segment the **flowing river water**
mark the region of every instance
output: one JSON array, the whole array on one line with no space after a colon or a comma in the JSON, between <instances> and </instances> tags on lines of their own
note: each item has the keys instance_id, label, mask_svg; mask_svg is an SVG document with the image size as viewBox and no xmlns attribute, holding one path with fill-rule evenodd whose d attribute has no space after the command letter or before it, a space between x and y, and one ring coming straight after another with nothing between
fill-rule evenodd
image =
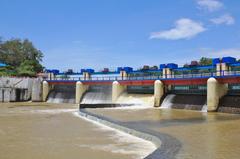
<instances>
[{"instance_id":1,"label":"flowing river water","mask_svg":"<svg viewBox=\"0 0 240 159\"><path fill-rule=\"evenodd\" d=\"M0 103L0 159L28 159L32 158L37 159L48 158L55 159L78 158L101 159L112 159L143 158L152 152L156 152L150 157L157 158L198 159L238 159L240 155L240 115L216 113L205 113L196 111L184 110L159 109L146 107L127 107L121 108L87 109L85 110L96 115L105 117L126 127L150 134L159 138L162 143L158 152L154 151L156 147L151 143L143 140L85 120L77 115L78 109L77 105L65 104L35 103L12 103L4 104Z\"/></svg>"},{"instance_id":2,"label":"flowing river water","mask_svg":"<svg viewBox=\"0 0 240 159\"><path fill-rule=\"evenodd\" d=\"M118 131L107 127L90 122L81 118L77 115L78 111L78 106L69 104L32 103L8 103L6 104L0 103L0 159L78 159L80 158L85 159L130 159L143 158L153 151L155 147L152 143Z\"/></svg>"},{"instance_id":3,"label":"flowing river water","mask_svg":"<svg viewBox=\"0 0 240 159\"><path fill-rule=\"evenodd\" d=\"M154 135L160 138L163 142L160 148L160 152L153 156L153 158L166 158L189 159L238 159L240 155L240 115L216 113L207 113L195 111L185 110L161 109L156 109L152 108L146 109L130 109L126 108L115 110L117 109L107 108L105 109L88 109L89 112L105 117L127 127Z\"/></svg>"}]
</instances>

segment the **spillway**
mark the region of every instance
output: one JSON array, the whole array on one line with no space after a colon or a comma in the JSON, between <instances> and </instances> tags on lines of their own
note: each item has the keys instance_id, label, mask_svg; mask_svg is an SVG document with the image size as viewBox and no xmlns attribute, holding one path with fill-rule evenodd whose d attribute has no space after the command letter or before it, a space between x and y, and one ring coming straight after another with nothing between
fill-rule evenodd
<instances>
[{"instance_id":1,"label":"spillway","mask_svg":"<svg viewBox=\"0 0 240 159\"><path fill-rule=\"evenodd\" d=\"M197 110L202 111L200 110L207 109L203 106L206 105L206 96L204 95L196 95L186 94L188 95L180 94L170 94L166 96L161 105L162 108L166 108L181 109Z\"/></svg>"},{"instance_id":2,"label":"spillway","mask_svg":"<svg viewBox=\"0 0 240 159\"><path fill-rule=\"evenodd\" d=\"M48 103L75 103L75 86L63 85L56 85L49 93L47 100Z\"/></svg>"},{"instance_id":3,"label":"spillway","mask_svg":"<svg viewBox=\"0 0 240 159\"><path fill-rule=\"evenodd\" d=\"M110 86L106 86L102 85L104 86L90 86L88 90L83 97L81 103L81 105L86 105L103 104L111 104L112 102L112 87Z\"/></svg>"},{"instance_id":4,"label":"spillway","mask_svg":"<svg viewBox=\"0 0 240 159\"><path fill-rule=\"evenodd\" d=\"M116 102L117 103L123 106L126 105L136 105L149 107L153 107L154 103L154 98L152 94L144 94L128 93L126 92L121 95L120 96Z\"/></svg>"}]
</instances>

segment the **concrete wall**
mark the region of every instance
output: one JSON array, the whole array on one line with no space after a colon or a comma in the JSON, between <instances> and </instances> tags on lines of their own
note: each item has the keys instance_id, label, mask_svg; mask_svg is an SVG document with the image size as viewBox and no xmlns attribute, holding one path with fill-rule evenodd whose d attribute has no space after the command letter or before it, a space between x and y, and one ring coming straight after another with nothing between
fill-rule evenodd
<instances>
[{"instance_id":1,"label":"concrete wall","mask_svg":"<svg viewBox=\"0 0 240 159\"><path fill-rule=\"evenodd\" d=\"M32 102L38 102L42 101L42 80L40 79L35 79L34 81L33 79L32 92L31 96Z\"/></svg>"},{"instance_id":2,"label":"concrete wall","mask_svg":"<svg viewBox=\"0 0 240 159\"><path fill-rule=\"evenodd\" d=\"M41 96L41 89L39 89L39 85L41 85L41 79L33 78L26 78L8 77L0 77L0 101L3 102L8 102L13 101L11 102L18 101L24 101L31 100L32 96L36 97L34 98L36 99L38 94L38 96ZM36 93L37 91L38 93ZM36 82L37 81L39 82Z\"/></svg>"}]
</instances>

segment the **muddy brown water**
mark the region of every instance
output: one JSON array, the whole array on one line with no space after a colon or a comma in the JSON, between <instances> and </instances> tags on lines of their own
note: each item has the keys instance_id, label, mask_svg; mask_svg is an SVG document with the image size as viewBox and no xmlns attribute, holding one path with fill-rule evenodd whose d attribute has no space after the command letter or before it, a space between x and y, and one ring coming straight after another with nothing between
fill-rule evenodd
<instances>
[{"instance_id":1,"label":"muddy brown water","mask_svg":"<svg viewBox=\"0 0 240 159\"><path fill-rule=\"evenodd\" d=\"M81 158L86 159L131 159L142 158L147 155L155 149L153 144L137 138L97 125L78 117L74 114L78 112L78 107L74 105L66 104L33 103L10 103L6 104L0 103L0 159L77 159Z\"/></svg>"},{"instance_id":2,"label":"muddy brown water","mask_svg":"<svg viewBox=\"0 0 240 159\"><path fill-rule=\"evenodd\" d=\"M205 113L187 110L159 109L138 109L138 110L123 108L125 109L119 109L107 108L105 109L88 109L86 110L94 114L106 117L130 128L136 129L150 133L160 137L164 141L162 149L164 155L168 155L162 158L192 159L240 159L240 115L217 113ZM156 158L161 157L155 155Z\"/></svg>"}]
</instances>

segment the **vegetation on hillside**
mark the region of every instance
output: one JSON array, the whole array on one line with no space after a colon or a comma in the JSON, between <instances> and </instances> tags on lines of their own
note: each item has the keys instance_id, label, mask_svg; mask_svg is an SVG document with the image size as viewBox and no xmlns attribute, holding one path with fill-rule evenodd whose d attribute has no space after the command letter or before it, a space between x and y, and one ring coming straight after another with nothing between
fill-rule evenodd
<instances>
[{"instance_id":1,"label":"vegetation on hillside","mask_svg":"<svg viewBox=\"0 0 240 159\"><path fill-rule=\"evenodd\" d=\"M2 41L0 39L0 62L7 64L7 67L4 67L0 68L0 76L36 76L36 74L42 71L43 67L40 62L41 62L43 57L43 53L40 50L36 49L32 42L27 39L23 40L19 39L10 39L12 40Z\"/></svg>"}]
</instances>

